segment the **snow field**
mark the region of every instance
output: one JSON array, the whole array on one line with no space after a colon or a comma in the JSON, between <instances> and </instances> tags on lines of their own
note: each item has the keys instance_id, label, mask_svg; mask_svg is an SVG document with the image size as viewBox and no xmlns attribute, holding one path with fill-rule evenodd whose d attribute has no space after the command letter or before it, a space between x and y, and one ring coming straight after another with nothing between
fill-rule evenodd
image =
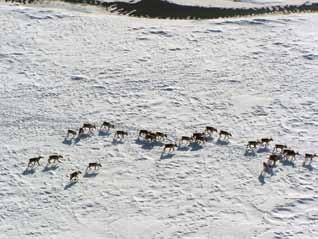
<instances>
[{"instance_id":1,"label":"snow field","mask_svg":"<svg viewBox=\"0 0 318 239\"><path fill-rule=\"evenodd\" d=\"M261 165L268 153L244 156L245 146L248 140L272 136L276 143L285 143L301 153L317 151L317 74L318 47L317 15L313 14L205 21L150 20L48 8L39 8L1 4L0 59L0 114L1 120L0 159L0 238L61 238L67 236L73 238L190 238L314 238L318 236L317 162L313 162L311 170L301 166L301 157L296 163L296 167L278 164L273 176L260 180ZM138 128L166 132L171 140L203 129L208 125L227 130L234 135L229 144L221 145L214 139L201 148L175 151L170 157L161 157L162 148L156 146L152 148L136 142ZM76 129L84 122L100 123L104 120L114 122L117 128L132 132L123 143L113 144L112 135L94 135L71 145L63 143L67 129ZM44 170L45 162L32 173L24 175L28 157L61 153L66 159L53 170ZM82 172L92 161L100 161L103 166L95 177L82 177L76 185L68 187L68 173L79 168Z\"/></svg>"}]
</instances>

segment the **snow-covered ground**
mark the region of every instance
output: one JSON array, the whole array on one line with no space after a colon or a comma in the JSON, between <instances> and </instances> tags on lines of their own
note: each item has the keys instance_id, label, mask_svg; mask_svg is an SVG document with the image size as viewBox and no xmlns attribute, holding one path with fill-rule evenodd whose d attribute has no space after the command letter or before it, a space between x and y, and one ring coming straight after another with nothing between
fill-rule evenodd
<instances>
[{"instance_id":1,"label":"snow-covered ground","mask_svg":"<svg viewBox=\"0 0 318 239\"><path fill-rule=\"evenodd\" d=\"M271 176L260 177L261 167L269 152L245 155L245 142L262 137L273 137L276 143L285 143L301 153L318 153L318 14L308 14L202 21L185 21L145 19L69 10L9 5L0 3L0 156L0 239L43 238L190 238L194 239L229 238L318 238L318 164L315 160L310 168L301 166L303 156L299 156L295 165L278 163ZM202 130L208 125L227 130L234 135L229 144L224 144L215 138L201 147L180 148L171 154L162 154L162 147L136 140L139 128L167 132L169 142L183 135ZM67 129L76 129L84 122L100 123L105 120L113 122L117 129L127 130L130 136L121 143L113 140L113 136L96 132L93 136L70 142L64 140ZM46 168L47 156L53 153L64 154L64 162L55 168ZM26 170L28 159L40 155L46 157L34 171ZM100 161L103 166L96 174L85 175L84 171L89 162ZM84 174L75 185L70 185L68 175L79 168Z\"/></svg>"}]
</instances>

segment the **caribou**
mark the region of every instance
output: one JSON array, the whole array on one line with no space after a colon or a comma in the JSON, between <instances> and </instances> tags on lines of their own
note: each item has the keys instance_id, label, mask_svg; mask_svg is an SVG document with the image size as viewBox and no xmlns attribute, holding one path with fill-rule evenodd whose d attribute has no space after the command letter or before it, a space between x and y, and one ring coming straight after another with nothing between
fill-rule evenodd
<instances>
[{"instance_id":1,"label":"caribou","mask_svg":"<svg viewBox=\"0 0 318 239\"><path fill-rule=\"evenodd\" d=\"M297 159L296 158L296 155L299 155L299 152L295 152L294 150L289 149L285 149L283 150L283 154L285 158L286 160L287 158L287 160L291 158L293 160Z\"/></svg>"},{"instance_id":2,"label":"caribou","mask_svg":"<svg viewBox=\"0 0 318 239\"><path fill-rule=\"evenodd\" d=\"M226 131L222 130L220 130L219 133L219 139L223 138L222 137L222 135L224 140L229 139L229 137L232 137L232 134Z\"/></svg>"},{"instance_id":3,"label":"caribou","mask_svg":"<svg viewBox=\"0 0 318 239\"><path fill-rule=\"evenodd\" d=\"M54 154L55 155L50 155L48 159L48 164L51 164L53 162L54 163L59 162L59 163L63 162L59 159L63 159L63 156L62 155Z\"/></svg>"},{"instance_id":4,"label":"caribou","mask_svg":"<svg viewBox=\"0 0 318 239\"><path fill-rule=\"evenodd\" d=\"M304 167L305 165L309 160L309 166L312 162L313 158L318 157L318 155L317 154L313 154L305 153L305 158L303 164Z\"/></svg>"},{"instance_id":5,"label":"caribou","mask_svg":"<svg viewBox=\"0 0 318 239\"><path fill-rule=\"evenodd\" d=\"M210 135L214 134L212 133L215 132L217 133L218 132L216 128L208 126L206 127L204 132Z\"/></svg>"},{"instance_id":6,"label":"caribou","mask_svg":"<svg viewBox=\"0 0 318 239\"><path fill-rule=\"evenodd\" d=\"M90 165L88 165L86 170L91 170L93 167L95 170L101 167L103 166L99 163L95 162L91 163L88 164Z\"/></svg>"},{"instance_id":7,"label":"caribou","mask_svg":"<svg viewBox=\"0 0 318 239\"><path fill-rule=\"evenodd\" d=\"M198 132L194 133L193 132L192 139L194 140L198 137L202 137L206 134L202 133L196 133Z\"/></svg>"},{"instance_id":8,"label":"caribou","mask_svg":"<svg viewBox=\"0 0 318 239\"><path fill-rule=\"evenodd\" d=\"M147 132L149 133L145 135L145 140L150 141L152 142L157 140L157 135L155 133Z\"/></svg>"},{"instance_id":9,"label":"caribou","mask_svg":"<svg viewBox=\"0 0 318 239\"><path fill-rule=\"evenodd\" d=\"M269 146L269 143L274 140L271 138L261 138L260 143L266 147Z\"/></svg>"},{"instance_id":10,"label":"caribou","mask_svg":"<svg viewBox=\"0 0 318 239\"><path fill-rule=\"evenodd\" d=\"M287 145L279 144L275 144L273 151L274 152L278 152L278 149L280 152L284 152L282 151L287 148Z\"/></svg>"},{"instance_id":11,"label":"caribou","mask_svg":"<svg viewBox=\"0 0 318 239\"><path fill-rule=\"evenodd\" d=\"M169 149L169 152L174 151L177 146L178 145L174 144L170 143L171 144L165 144L164 147L163 152L166 152L167 149Z\"/></svg>"},{"instance_id":12,"label":"caribou","mask_svg":"<svg viewBox=\"0 0 318 239\"><path fill-rule=\"evenodd\" d=\"M121 138L122 139L126 136L128 136L128 132L123 131L119 130L117 130L114 136L114 138Z\"/></svg>"},{"instance_id":13,"label":"caribou","mask_svg":"<svg viewBox=\"0 0 318 239\"><path fill-rule=\"evenodd\" d=\"M91 132L92 134L93 130L96 130L96 126L94 124L88 123L84 123L82 127L84 129L88 129L90 133Z\"/></svg>"},{"instance_id":14,"label":"caribou","mask_svg":"<svg viewBox=\"0 0 318 239\"><path fill-rule=\"evenodd\" d=\"M79 176L82 172L78 170L79 171L74 171L74 172L70 174L70 181L78 181L79 177Z\"/></svg>"},{"instance_id":15,"label":"caribou","mask_svg":"<svg viewBox=\"0 0 318 239\"><path fill-rule=\"evenodd\" d=\"M182 136L180 140L179 141L179 145L183 144L183 142L187 142L188 145L192 142L193 138L191 137L186 136Z\"/></svg>"},{"instance_id":16,"label":"caribou","mask_svg":"<svg viewBox=\"0 0 318 239\"><path fill-rule=\"evenodd\" d=\"M203 143L204 144L207 140L207 138L203 136L199 136L195 138L195 143L199 144Z\"/></svg>"},{"instance_id":17,"label":"caribou","mask_svg":"<svg viewBox=\"0 0 318 239\"><path fill-rule=\"evenodd\" d=\"M39 164L41 163L39 163L41 158L43 158L43 156L37 156L39 157L30 158L29 160L28 167L33 166L31 167L35 166L35 164L41 165Z\"/></svg>"},{"instance_id":18,"label":"caribou","mask_svg":"<svg viewBox=\"0 0 318 239\"><path fill-rule=\"evenodd\" d=\"M259 141L248 141L247 145L246 146L247 149L256 149L257 147L260 143Z\"/></svg>"},{"instance_id":19,"label":"caribou","mask_svg":"<svg viewBox=\"0 0 318 239\"><path fill-rule=\"evenodd\" d=\"M69 136L72 135L72 139L73 137L74 139L77 134L76 131L72 130L69 129L67 132L66 138L67 138L71 137Z\"/></svg>"},{"instance_id":20,"label":"caribou","mask_svg":"<svg viewBox=\"0 0 318 239\"><path fill-rule=\"evenodd\" d=\"M147 134L152 133L150 131L146 130L140 130L138 135L138 139L140 137L145 137Z\"/></svg>"},{"instance_id":21,"label":"caribou","mask_svg":"<svg viewBox=\"0 0 318 239\"><path fill-rule=\"evenodd\" d=\"M167 138L167 134L162 133L160 132L156 132L155 134L157 139L162 140Z\"/></svg>"},{"instance_id":22,"label":"caribou","mask_svg":"<svg viewBox=\"0 0 318 239\"><path fill-rule=\"evenodd\" d=\"M104 121L101 126L100 129L101 130L105 128L107 128L108 132L110 129L114 129L116 127L114 125L108 122Z\"/></svg>"},{"instance_id":23,"label":"caribou","mask_svg":"<svg viewBox=\"0 0 318 239\"><path fill-rule=\"evenodd\" d=\"M271 162L272 161L273 162L272 166L275 167L276 166L276 162L278 161L280 157L279 156L275 154L271 154L270 156L269 154L268 161Z\"/></svg>"}]
</instances>

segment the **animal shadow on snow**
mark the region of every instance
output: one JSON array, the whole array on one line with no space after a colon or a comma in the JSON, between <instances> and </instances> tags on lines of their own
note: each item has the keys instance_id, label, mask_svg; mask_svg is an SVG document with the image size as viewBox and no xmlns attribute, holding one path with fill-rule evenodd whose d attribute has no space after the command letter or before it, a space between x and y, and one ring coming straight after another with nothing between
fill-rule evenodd
<instances>
[{"instance_id":1,"label":"animal shadow on snow","mask_svg":"<svg viewBox=\"0 0 318 239\"><path fill-rule=\"evenodd\" d=\"M160 142L146 142L142 145L142 149L144 149L148 150L153 149L156 145L157 147L161 147L164 145Z\"/></svg>"},{"instance_id":2,"label":"animal shadow on snow","mask_svg":"<svg viewBox=\"0 0 318 239\"><path fill-rule=\"evenodd\" d=\"M112 143L113 145L124 144L124 141L122 139L118 139L114 138L112 141Z\"/></svg>"},{"instance_id":3,"label":"animal shadow on snow","mask_svg":"<svg viewBox=\"0 0 318 239\"><path fill-rule=\"evenodd\" d=\"M23 172L22 174L25 175L30 175L35 173L36 172L35 168L36 170L36 167L27 167Z\"/></svg>"},{"instance_id":4,"label":"animal shadow on snow","mask_svg":"<svg viewBox=\"0 0 318 239\"><path fill-rule=\"evenodd\" d=\"M244 155L245 156L252 156L252 157L256 156L255 150L247 149L246 148Z\"/></svg>"},{"instance_id":5,"label":"animal shadow on snow","mask_svg":"<svg viewBox=\"0 0 318 239\"><path fill-rule=\"evenodd\" d=\"M270 152L270 149L266 147L262 147L258 149L257 152L258 153L266 153Z\"/></svg>"},{"instance_id":6,"label":"animal shadow on snow","mask_svg":"<svg viewBox=\"0 0 318 239\"><path fill-rule=\"evenodd\" d=\"M190 150L190 145L187 146L183 145L179 145L177 148L178 151L186 151Z\"/></svg>"},{"instance_id":7,"label":"animal shadow on snow","mask_svg":"<svg viewBox=\"0 0 318 239\"><path fill-rule=\"evenodd\" d=\"M274 175L273 168L269 168L269 170L263 171L261 172L258 178L258 179L262 186L263 185L266 183L265 180L265 179L270 177Z\"/></svg>"},{"instance_id":8,"label":"animal shadow on snow","mask_svg":"<svg viewBox=\"0 0 318 239\"><path fill-rule=\"evenodd\" d=\"M142 146L142 149L150 150L154 148L156 146L160 147L163 146L163 143L159 142L151 142L144 140L142 140L138 138L138 139L135 140L135 143Z\"/></svg>"},{"instance_id":9,"label":"animal shadow on snow","mask_svg":"<svg viewBox=\"0 0 318 239\"><path fill-rule=\"evenodd\" d=\"M100 130L99 131L98 136L107 137L105 136L110 136L111 134L111 132L110 131Z\"/></svg>"},{"instance_id":10,"label":"animal shadow on snow","mask_svg":"<svg viewBox=\"0 0 318 239\"><path fill-rule=\"evenodd\" d=\"M207 142L211 142L214 141L214 137L213 136L209 136L207 137L206 138Z\"/></svg>"},{"instance_id":11,"label":"animal shadow on snow","mask_svg":"<svg viewBox=\"0 0 318 239\"><path fill-rule=\"evenodd\" d=\"M265 180L265 175L264 177L263 173L261 173L258 178L258 179L262 186L263 185L266 183Z\"/></svg>"},{"instance_id":12,"label":"animal shadow on snow","mask_svg":"<svg viewBox=\"0 0 318 239\"><path fill-rule=\"evenodd\" d=\"M90 170L88 168L85 172L85 173L83 177L88 178L92 177L96 177L97 176L99 172L98 173L98 169L94 170Z\"/></svg>"},{"instance_id":13,"label":"animal shadow on snow","mask_svg":"<svg viewBox=\"0 0 318 239\"><path fill-rule=\"evenodd\" d=\"M282 158L281 157L280 162L281 162L283 166L293 166L291 167L295 168L295 163L293 161Z\"/></svg>"},{"instance_id":14,"label":"animal shadow on snow","mask_svg":"<svg viewBox=\"0 0 318 239\"><path fill-rule=\"evenodd\" d=\"M73 139L67 138L65 137L62 143L67 145L71 145L73 141Z\"/></svg>"},{"instance_id":15,"label":"animal shadow on snow","mask_svg":"<svg viewBox=\"0 0 318 239\"><path fill-rule=\"evenodd\" d=\"M313 171L315 168L310 164L307 164L305 165L302 166L310 171Z\"/></svg>"},{"instance_id":16,"label":"animal shadow on snow","mask_svg":"<svg viewBox=\"0 0 318 239\"><path fill-rule=\"evenodd\" d=\"M141 138L137 138L135 141L136 144L141 145L145 144L147 142L144 140L139 139Z\"/></svg>"},{"instance_id":17,"label":"animal shadow on snow","mask_svg":"<svg viewBox=\"0 0 318 239\"><path fill-rule=\"evenodd\" d=\"M52 171L58 169L59 166L56 164L50 164L52 165L47 164L42 171L45 172L51 171L52 169Z\"/></svg>"},{"instance_id":18,"label":"animal shadow on snow","mask_svg":"<svg viewBox=\"0 0 318 239\"><path fill-rule=\"evenodd\" d=\"M150 150L154 148L155 145L153 143L145 142L144 145L143 143L141 148L146 150Z\"/></svg>"},{"instance_id":19,"label":"animal shadow on snow","mask_svg":"<svg viewBox=\"0 0 318 239\"><path fill-rule=\"evenodd\" d=\"M203 149L203 146L197 143L192 143L188 146L190 146L190 150L193 151L195 151Z\"/></svg>"},{"instance_id":20,"label":"animal shadow on snow","mask_svg":"<svg viewBox=\"0 0 318 239\"><path fill-rule=\"evenodd\" d=\"M70 188L75 185L78 181L77 180L75 181L71 181L67 184L65 185L64 190L66 190Z\"/></svg>"},{"instance_id":21,"label":"animal shadow on snow","mask_svg":"<svg viewBox=\"0 0 318 239\"><path fill-rule=\"evenodd\" d=\"M168 152L169 153L162 152L160 156L160 160L169 159L171 159L175 154Z\"/></svg>"},{"instance_id":22,"label":"animal shadow on snow","mask_svg":"<svg viewBox=\"0 0 318 239\"><path fill-rule=\"evenodd\" d=\"M81 134L81 136L75 138L74 140L74 144L76 144L80 142L82 140L84 140L92 137L94 135L92 134L84 133L86 134Z\"/></svg>"},{"instance_id":23,"label":"animal shadow on snow","mask_svg":"<svg viewBox=\"0 0 318 239\"><path fill-rule=\"evenodd\" d=\"M219 138L216 142L217 145L228 145L230 143L229 140L223 140Z\"/></svg>"}]
</instances>

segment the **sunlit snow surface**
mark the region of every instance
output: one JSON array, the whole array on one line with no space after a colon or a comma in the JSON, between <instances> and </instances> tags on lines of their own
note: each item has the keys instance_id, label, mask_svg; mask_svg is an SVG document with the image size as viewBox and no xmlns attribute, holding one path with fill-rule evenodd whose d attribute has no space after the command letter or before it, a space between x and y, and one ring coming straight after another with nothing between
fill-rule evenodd
<instances>
[{"instance_id":1,"label":"sunlit snow surface","mask_svg":"<svg viewBox=\"0 0 318 239\"><path fill-rule=\"evenodd\" d=\"M25 238L174 238L294 238L305 239L318 237L318 164L315 160L311 166L302 167L303 156L299 156L294 165L278 163L271 176L259 177L262 163L270 152L262 151L245 155L245 142L262 137L273 137L276 143L284 143L302 153L318 153L318 14L306 14L203 21L163 20L134 18L71 10L9 5L1 3L0 8L0 133L0 238L20 239ZM171 142L180 136L203 130L207 125L230 131L234 135L228 145L213 138L203 146L182 147L171 154L163 154L160 145L137 140L138 129L146 129L166 132ZM113 122L117 128L129 131L129 137L121 143L113 140L113 134L95 132L92 136L71 142L63 140L67 129L77 129L84 121L100 123L105 120ZM53 153L64 154L64 162L56 167L45 167L48 155ZM41 165L33 170L26 170L28 159L38 155L46 156ZM84 174L88 163L98 161L104 166L95 174ZM83 175L77 184L70 185L68 175L76 169L82 170Z\"/></svg>"}]
</instances>

